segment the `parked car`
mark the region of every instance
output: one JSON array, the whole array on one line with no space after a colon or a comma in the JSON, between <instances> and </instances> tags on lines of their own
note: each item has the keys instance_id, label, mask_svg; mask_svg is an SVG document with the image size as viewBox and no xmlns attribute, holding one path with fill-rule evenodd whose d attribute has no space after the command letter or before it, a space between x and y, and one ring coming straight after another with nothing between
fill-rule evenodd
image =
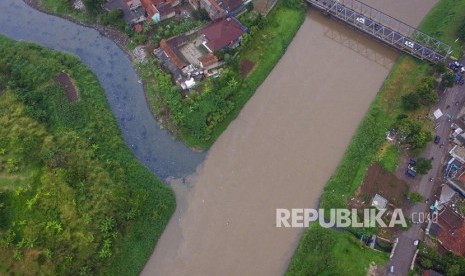
<instances>
[{"instance_id":1,"label":"parked car","mask_svg":"<svg viewBox=\"0 0 465 276\"><path fill-rule=\"evenodd\" d=\"M415 178L416 176L416 172L410 169L409 168L406 172L406 174L408 177Z\"/></svg>"},{"instance_id":2,"label":"parked car","mask_svg":"<svg viewBox=\"0 0 465 276\"><path fill-rule=\"evenodd\" d=\"M409 165L414 166L416 165L416 160L414 159L410 159Z\"/></svg>"},{"instance_id":3,"label":"parked car","mask_svg":"<svg viewBox=\"0 0 465 276\"><path fill-rule=\"evenodd\" d=\"M434 143L437 144L441 143L440 142L440 136L436 135L434 139Z\"/></svg>"}]
</instances>

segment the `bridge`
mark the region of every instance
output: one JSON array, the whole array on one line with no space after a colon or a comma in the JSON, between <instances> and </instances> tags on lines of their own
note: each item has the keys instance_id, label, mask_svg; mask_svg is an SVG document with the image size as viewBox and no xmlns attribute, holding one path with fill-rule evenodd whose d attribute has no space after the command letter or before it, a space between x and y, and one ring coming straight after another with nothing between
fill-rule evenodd
<instances>
[{"instance_id":1,"label":"bridge","mask_svg":"<svg viewBox=\"0 0 465 276\"><path fill-rule=\"evenodd\" d=\"M359 1L355 0L305 0L311 5L325 14L330 15L342 22L347 24L364 33L396 49L404 52L422 60L426 60L435 64L439 62L443 62L447 63L447 59L452 51L450 46L422 32L411 26Z\"/></svg>"}]
</instances>

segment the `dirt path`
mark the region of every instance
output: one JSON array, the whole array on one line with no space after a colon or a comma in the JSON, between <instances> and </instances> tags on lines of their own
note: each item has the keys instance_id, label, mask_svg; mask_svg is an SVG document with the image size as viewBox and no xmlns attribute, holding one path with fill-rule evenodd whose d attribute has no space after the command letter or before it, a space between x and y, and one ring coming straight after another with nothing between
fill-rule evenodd
<instances>
[{"instance_id":1,"label":"dirt path","mask_svg":"<svg viewBox=\"0 0 465 276\"><path fill-rule=\"evenodd\" d=\"M211 149L203 166L199 168L197 173L185 181L175 180L173 186L177 194L178 208L145 268L142 275L280 275L284 272L301 236L303 229L275 228L275 208L309 208L317 206L323 188L334 171L359 123L393 64L397 54L385 47L310 10L307 19L285 55L265 82L247 104L239 116L229 127ZM416 0L408 2L422 3L423 12L410 24L417 24L429 8L424 0ZM399 10L413 3L405 3L401 0L392 0Z\"/></svg>"}]
</instances>

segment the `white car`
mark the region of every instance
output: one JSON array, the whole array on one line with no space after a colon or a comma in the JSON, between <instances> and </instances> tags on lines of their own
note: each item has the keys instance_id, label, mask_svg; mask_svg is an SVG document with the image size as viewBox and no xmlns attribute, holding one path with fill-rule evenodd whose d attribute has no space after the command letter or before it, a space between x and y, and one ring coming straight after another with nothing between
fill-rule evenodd
<instances>
[{"instance_id":1,"label":"white car","mask_svg":"<svg viewBox=\"0 0 465 276\"><path fill-rule=\"evenodd\" d=\"M356 20L358 23L365 24L365 18L361 17L357 17Z\"/></svg>"},{"instance_id":2,"label":"white car","mask_svg":"<svg viewBox=\"0 0 465 276\"><path fill-rule=\"evenodd\" d=\"M414 47L414 43L410 41L407 41L407 39L404 43L406 46L413 49Z\"/></svg>"}]
</instances>

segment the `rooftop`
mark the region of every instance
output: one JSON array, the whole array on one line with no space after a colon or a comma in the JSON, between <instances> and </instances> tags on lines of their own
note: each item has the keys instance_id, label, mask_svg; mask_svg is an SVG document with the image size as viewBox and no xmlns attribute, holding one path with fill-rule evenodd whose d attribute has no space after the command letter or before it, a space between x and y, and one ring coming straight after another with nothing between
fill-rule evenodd
<instances>
[{"instance_id":1,"label":"rooftop","mask_svg":"<svg viewBox=\"0 0 465 276\"><path fill-rule=\"evenodd\" d=\"M451 149L450 154L450 155L458 160L462 163L465 163L465 148L457 146L455 146Z\"/></svg>"},{"instance_id":2,"label":"rooftop","mask_svg":"<svg viewBox=\"0 0 465 276\"><path fill-rule=\"evenodd\" d=\"M218 0L219 4L223 9L228 11L229 12L235 11L237 9L242 6L243 2L242 0Z\"/></svg>"},{"instance_id":3,"label":"rooftop","mask_svg":"<svg viewBox=\"0 0 465 276\"><path fill-rule=\"evenodd\" d=\"M242 25L234 18L229 17L227 18L223 18L203 28L201 32L207 40L206 45L211 51L219 50L224 48L241 37L246 31Z\"/></svg>"},{"instance_id":4,"label":"rooftop","mask_svg":"<svg viewBox=\"0 0 465 276\"><path fill-rule=\"evenodd\" d=\"M372 200L371 205L377 208L378 210L382 210L386 209L387 203L388 205L388 200L376 193Z\"/></svg>"}]
</instances>

